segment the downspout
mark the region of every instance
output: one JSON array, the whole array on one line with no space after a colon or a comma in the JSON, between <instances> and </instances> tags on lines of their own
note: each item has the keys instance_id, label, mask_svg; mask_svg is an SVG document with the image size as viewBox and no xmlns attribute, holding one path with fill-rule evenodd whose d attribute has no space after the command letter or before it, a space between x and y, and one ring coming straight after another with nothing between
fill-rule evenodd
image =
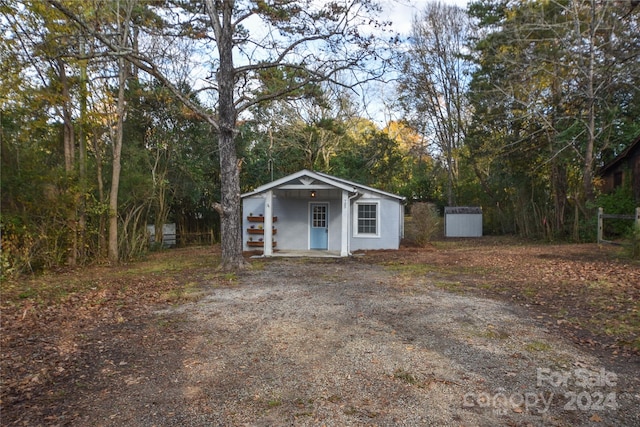
<instances>
[{"instance_id":1,"label":"downspout","mask_svg":"<svg viewBox=\"0 0 640 427\"><path fill-rule=\"evenodd\" d=\"M350 250L351 235L352 219L353 219L351 214L352 210L352 201L361 196L356 188L354 188L354 193L353 195L348 197L349 207L348 205L349 213L349 219L347 227L347 250L348 256L352 256L353 255Z\"/></svg>"},{"instance_id":2,"label":"downspout","mask_svg":"<svg viewBox=\"0 0 640 427\"><path fill-rule=\"evenodd\" d=\"M405 207L407 203L407 202L406 198L403 198L402 202L400 205L400 228L401 226L400 233L400 243L402 240L405 236Z\"/></svg>"}]
</instances>

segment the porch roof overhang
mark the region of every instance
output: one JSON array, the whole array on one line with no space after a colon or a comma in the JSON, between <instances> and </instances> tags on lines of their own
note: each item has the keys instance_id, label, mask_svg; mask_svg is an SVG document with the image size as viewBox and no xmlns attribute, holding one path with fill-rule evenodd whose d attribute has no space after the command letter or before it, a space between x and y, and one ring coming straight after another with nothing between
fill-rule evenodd
<instances>
[{"instance_id":1,"label":"porch roof overhang","mask_svg":"<svg viewBox=\"0 0 640 427\"><path fill-rule=\"evenodd\" d=\"M358 194L358 190L356 186L342 180L339 180L329 176L304 169L300 171L258 187L251 191L241 195L241 198L244 198L256 195L272 190L311 190L334 189L338 189L346 191L352 194Z\"/></svg>"}]
</instances>

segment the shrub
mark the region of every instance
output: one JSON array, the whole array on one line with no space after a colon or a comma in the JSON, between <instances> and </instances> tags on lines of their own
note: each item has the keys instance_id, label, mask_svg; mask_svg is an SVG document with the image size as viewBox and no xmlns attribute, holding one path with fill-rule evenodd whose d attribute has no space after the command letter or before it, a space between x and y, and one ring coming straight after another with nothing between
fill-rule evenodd
<instances>
[{"instance_id":1,"label":"shrub","mask_svg":"<svg viewBox=\"0 0 640 427\"><path fill-rule=\"evenodd\" d=\"M603 208L605 214L623 214L627 215L635 212L635 202L632 190L630 185L625 185L617 188L611 193L601 195L597 198L596 205ZM624 236L630 233L633 227L633 223L628 220L611 219L605 221L604 225L605 229L605 236L616 237Z\"/></svg>"},{"instance_id":2,"label":"shrub","mask_svg":"<svg viewBox=\"0 0 640 427\"><path fill-rule=\"evenodd\" d=\"M406 226L406 238L417 245L424 246L432 239L441 232L442 220L437 209L433 204L427 203L415 203L411 208L411 217Z\"/></svg>"}]
</instances>

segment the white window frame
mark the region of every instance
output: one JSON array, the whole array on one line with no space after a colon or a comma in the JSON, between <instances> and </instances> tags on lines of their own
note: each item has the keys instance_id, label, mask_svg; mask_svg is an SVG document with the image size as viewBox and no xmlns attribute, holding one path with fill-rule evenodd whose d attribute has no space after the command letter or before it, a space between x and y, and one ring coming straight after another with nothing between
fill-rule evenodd
<instances>
[{"instance_id":1,"label":"white window frame","mask_svg":"<svg viewBox=\"0 0 640 427\"><path fill-rule=\"evenodd\" d=\"M371 238L380 238L380 225L381 219L380 204L380 200L362 200L355 203L354 208L354 216L353 225L354 237ZM359 205L376 205L376 229L375 233L359 233Z\"/></svg>"}]
</instances>

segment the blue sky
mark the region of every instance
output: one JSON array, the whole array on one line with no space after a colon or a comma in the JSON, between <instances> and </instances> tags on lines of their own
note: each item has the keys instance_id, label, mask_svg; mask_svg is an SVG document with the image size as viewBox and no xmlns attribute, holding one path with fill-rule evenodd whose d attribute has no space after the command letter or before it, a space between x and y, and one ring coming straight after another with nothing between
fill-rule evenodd
<instances>
[{"instance_id":1,"label":"blue sky","mask_svg":"<svg viewBox=\"0 0 640 427\"><path fill-rule=\"evenodd\" d=\"M400 33L405 35L409 33L411 29L411 24L413 16L422 11L427 3L431 2L433 0L383 0L382 2L385 9L385 13L394 24L394 29ZM442 0L443 3L454 4L466 9L467 0Z\"/></svg>"},{"instance_id":2,"label":"blue sky","mask_svg":"<svg viewBox=\"0 0 640 427\"><path fill-rule=\"evenodd\" d=\"M395 85L387 83L378 83L372 82L360 93L362 105L365 107L365 115L382 127L386 125L389 120L396 120L401 118L401 113L394 107L393 102L397 97ZM405 36L410 35L413 17L423 11L427 3L429 3L433 0L380 0L385 10L380 18L392 20L393 24L393 30ZM465 9L468 0L440 0L444 3L457 5Z\"/></svg>"}]
</instances>

